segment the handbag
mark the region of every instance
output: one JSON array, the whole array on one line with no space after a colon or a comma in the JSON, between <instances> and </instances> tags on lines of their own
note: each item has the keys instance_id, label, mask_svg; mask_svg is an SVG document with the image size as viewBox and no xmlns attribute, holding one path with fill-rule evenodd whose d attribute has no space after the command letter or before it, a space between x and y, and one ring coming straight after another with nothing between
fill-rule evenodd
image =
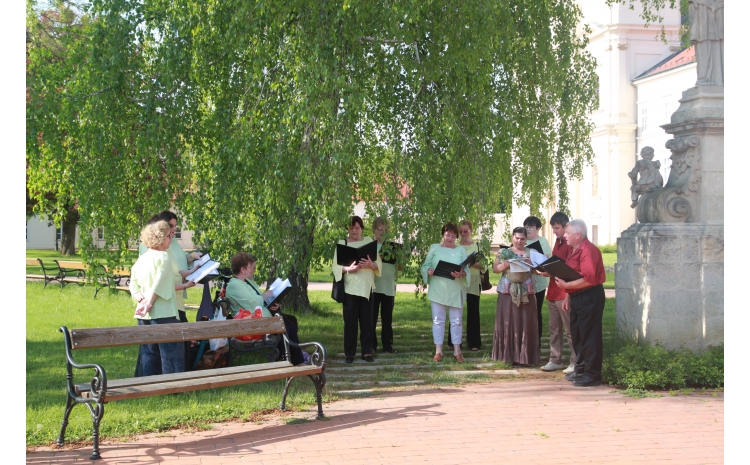
<instances>
[{"instance_id":1,"label":"handbag","mask_svg":"<svg viewBox=\"0 0 750 465\"><path fill-rule=\"evenodd\" d=\"M345 298L345 291L344 278L342 273L342 278L340 281L336 281L334 276L334 279L331 294L331 298L338 303L343 303ZM345 245L347 244L347 240L345 238Z\"/></svg>"},{"instance_id":2,"label":"handbag","mask_svg":"<svg viewBox=\"0 0 750 465\"><path fill-rule=\"evenodd\" d=\"M255 311L253 312L244 309L240 309L238 313L233 319L256 318L262 318L262 310L260 307L256 307ZM253 336L236 336L234 339L241 341L255 341L262 340L263 336L261 335L257 335Z\"/></svg>"},{"instance_id":3,"label":"handbag","mask_svg":"<svg viewBox=\"0 0 750 465\"><path fill-rule=\"evenodd\" d=\"M489 276L489 270L480 273L481 283L481 290L484 291L489 290L492 288L492 284L490 283Z\"/></svg>"}]
</instances>

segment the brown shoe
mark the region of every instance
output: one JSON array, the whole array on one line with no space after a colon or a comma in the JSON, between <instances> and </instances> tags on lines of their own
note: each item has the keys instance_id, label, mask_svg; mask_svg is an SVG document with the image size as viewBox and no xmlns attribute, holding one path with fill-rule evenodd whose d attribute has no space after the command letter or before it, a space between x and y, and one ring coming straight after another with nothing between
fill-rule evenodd
<instances>
[{"instance_id":1,"label":"brown shoe","mask_svg":"<svg viewBox=\"0 0 750 465\"><path fill-rule=\"evenodd\" d=\"M439 362L442 361L442 354L437 352L433 358L434 363L435 362Z\"/></svg>"},{"instance_id":2,"label":"brown shoe","mask_svg":"<svg viewBox=\"0 0 750 465\"><path fill-rule=\"evenodd\" d=\"M460 353L456 355L454 355L454 357L458 363L463 363L464 361L463 355Z\"/></svg>"}]
</instances>

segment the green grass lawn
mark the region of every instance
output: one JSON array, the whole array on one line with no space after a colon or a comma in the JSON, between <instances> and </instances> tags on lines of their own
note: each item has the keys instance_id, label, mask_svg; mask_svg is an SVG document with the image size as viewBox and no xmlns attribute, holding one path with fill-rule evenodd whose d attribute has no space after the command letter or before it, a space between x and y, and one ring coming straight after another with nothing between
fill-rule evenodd
<instances>
[{"instance_id":1,"label":"green grass lawn","mask_svg":"<svg viewBox=\"0 0 750 465\"><path fill-rule=\"evenodd\" d=\"M65 325L69 328L127 326L135 324L133 317L134 304L128 295L101 293L93 300L92 286L67 286L62 292L56 287L43 289L41 283L26 283L26 442L28 446L52 443L57 438L65 402L65 356L63 339L58 327ZM107 405L101 428L102 437L111 438L183 427L206 428L210 423L235 419L251 420L278 407L282 389L281 380L256 384L117 402ZM395 345L397 349L409 346L413 348L396 355L398 362L432 367L431 358L434 351L429 303L411 293L397 293L394 317ZM330 299L330 291L310 291L309 295L314 311L310 314L298 314L300 340L304 342L315 341L324 343L331 358L343 351L343 322L341 306ZM110 379L132 376L137 356L137 346L84 350L73 354L78 363L101 363ZM314 388L307 378L293 381L287 404L290 410L310 409L315 405ZM89 441L91 432L90 416L85 406L78 406L73 410L66 438L71 441ZM490 336L483 336L483 356L490 350L495 317L496 295L483 295L481 299L481 332ZM487 380L486 376L459 379L449 374L452 369L466 369L455 362L442 363L425 381L429 385ZM400 371L376 371L366 380L397 379L412 379L411 369ZM613 333L615 322L614 299L608 299L604 315L604 330ZM77 370L75 382L90 382L91 371ZM339 398L330 384L324 389L324 402ZM190 289L187 302L197 304L200 300L200 289ZM543 308L544 334L548 334L546 304ZM187 311L191 320L195 319L195 311Z\"/></svg>"}]
</instances>

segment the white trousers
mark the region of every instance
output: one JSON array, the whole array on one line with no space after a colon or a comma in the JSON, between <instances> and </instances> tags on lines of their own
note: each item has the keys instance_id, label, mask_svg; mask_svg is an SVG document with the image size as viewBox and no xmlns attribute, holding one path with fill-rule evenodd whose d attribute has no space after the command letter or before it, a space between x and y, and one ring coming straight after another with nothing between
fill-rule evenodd
<instances>
[{"instance_id":1,"label":"white trousers","mask_svg":"<svg viewBox=\"0 0 750 465\"><path fill-rule=\"evenodd\" d=\"M461 344L462 332L462 320L463 308L451 307L433 302L431 302L432 317L433 323L433 337L435 345L442 345L444 340L446 312L449 311L451 341L454 346Z\"/></svg>"}]
</instances>

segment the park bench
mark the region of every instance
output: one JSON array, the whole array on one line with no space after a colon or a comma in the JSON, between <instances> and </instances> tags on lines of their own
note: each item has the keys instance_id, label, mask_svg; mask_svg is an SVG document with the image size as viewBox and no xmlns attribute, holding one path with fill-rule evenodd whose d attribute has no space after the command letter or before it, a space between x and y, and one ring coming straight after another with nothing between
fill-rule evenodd
<instances>
[{"instance_id":1,"label":"park bench","mask_svg":"<svg viewBox=\"0 0 750 465\"><path fill-rule=\"evenodd\" d=\"M99 270L100 276L97 276L97 289L95 293L95 297L102 286L99 281L105 282L110 292L117 292L119 291L130 292L129 284L130 282L130 269L120 267L118 268L111 268L103 265L99 265Z\"/></svg>"},{"instance_id":2,"label":"park bench","mask_svg":"<svg viewBox=\"0 0 750 465\"><path fill-rule=\"evenodd\" d=\"M48 283L54 281L60 281L59 270L59 266L53 266L45 265L41 259L37 258L26 258L26 266L40 266L43 274L26 274L26 279L42 279L44 282L44 289Z\"/></svg>"},{"instance_id":3,"label":"park bench","mask_svg":"<svg viewBox=\"0 0 750 465\"><path fill-rule=\"evenodd\" d=\"M326 383L325 370L327 364L326 351L323 345L316 342L296 344L287 339L282 315L267 318L102 328L72 329L63 326L59 329L64 335L67 375L67 403L57 443L62 447L70 413L76 404L85 404L92 415L93 429L93 454L90 459L95 460L101 458L99 450L99 426L104 413L104 404L109 402L259 382L280 379L286 379L279 407L283 412L290 383L295 377L308 376L314 384L317 396L318 418L323 418L322 401L322 390ZM106 371L101 365L93 363L78 363L73 358L73 351L78 350L145 344L180 342L246 335L261 335L282 334L288 351L290 345L301 348L314 346L315 350L311 357L311 365L293 366L289 361L282 361L134 378L108 379ZM94 370L91 383L74 384L74 369Z\"/></svg>"},{"instance_id":4,"label":"park bench","mask_svg":"<svg viewBox=\"0 0 750 465\"><path fill-rule=\"evenodd\" d=\"M88 266L82 262L59 260L54 260L58 267L59 268L58 275L62 290L64 286L70 283L76 283L82 286L86 283L86 273L88 270Z\"/></svg>"}]
</instances>

